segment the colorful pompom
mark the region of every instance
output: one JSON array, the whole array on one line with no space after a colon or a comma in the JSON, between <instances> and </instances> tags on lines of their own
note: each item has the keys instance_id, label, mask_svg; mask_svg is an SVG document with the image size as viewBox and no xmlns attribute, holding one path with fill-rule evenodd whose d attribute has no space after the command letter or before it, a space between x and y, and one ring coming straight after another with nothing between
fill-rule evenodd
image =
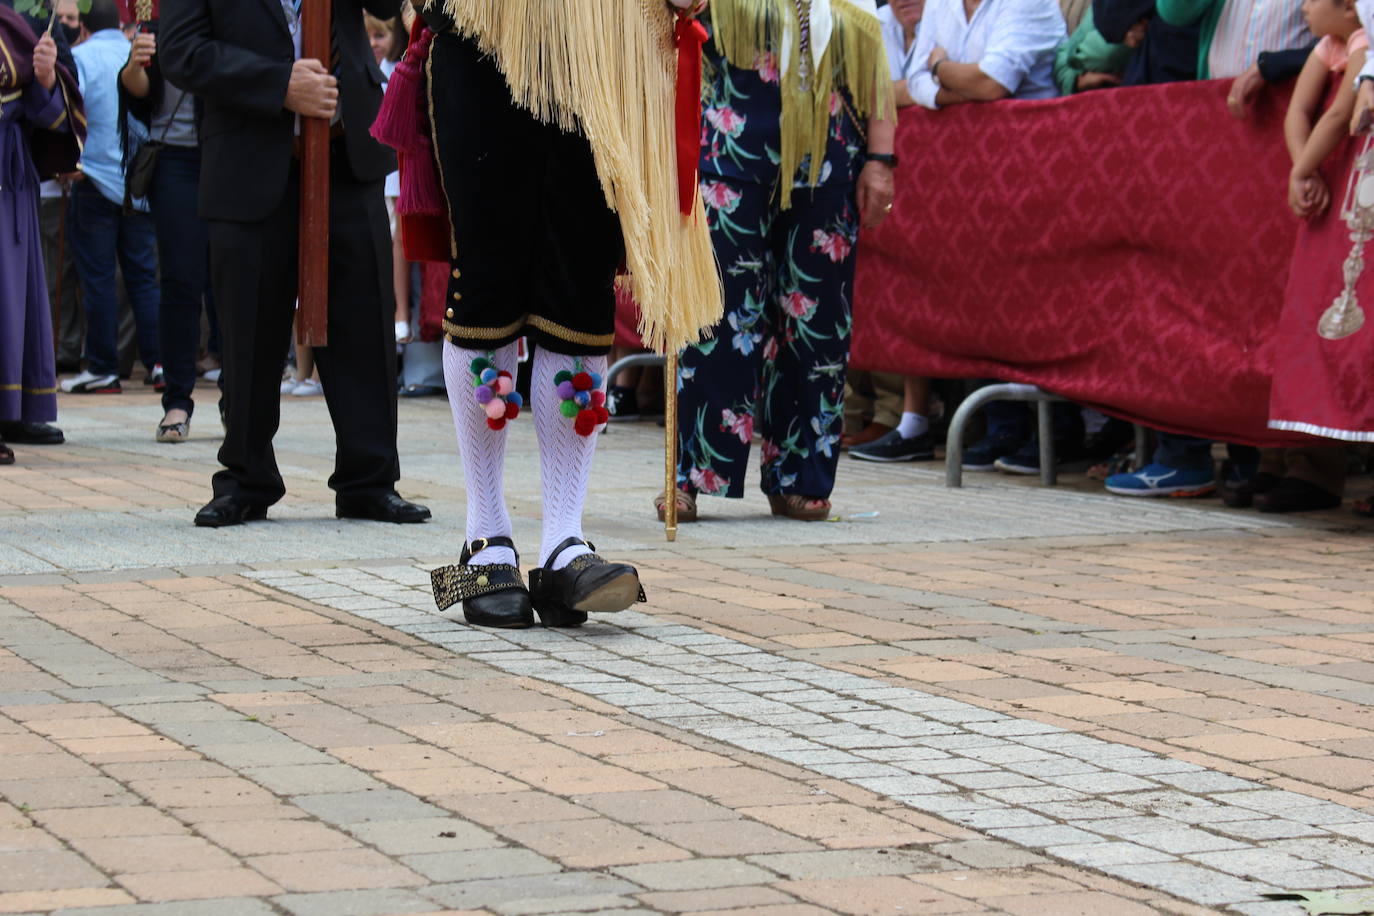
<instances>
[{"instance_id":1,"label":"colorful pompom","mask_svg":"<svg viewBox=\"0 0 1374 916\"><path fill-rule=\"evenodd\" d=\"M591 435L595 430L596 423L595 418L588 412L580 412L576 418L574 425L575 430L577 434L585 437Z\"/></svg>"},{"instance_id":2,"label":"colorful pompom","mask_svg":"<svg viewBox=\"0 0 1374 916\"><path fill-rule=\"evenodd\" d=\"M574 388L579 391L588 391L593 387L592 378L589 373L582 371L573 376L572 383Z\"/></svg>"},{"instance_id":3,"label":"colorful pompom","mask_svg":"<svg viewBox=\"0 0 1374 916\"><path fill-rule=\"evenodd\" d=\"M603 406L596 406L593 410L598 425L603 425L609 422L609 413L607 408Z\"/></svg>"},{"instance_id":4,"label":"colorful pompom","mask_svg":"<svg viewBox=\"0 0 1374 916\"><path fill-rule=\"evenodd\" d=\"M598 390L591 391L591 406L598 407L604 406L606 399L606 395L604 391Z\"/></svg>"},{"instance_id":5,"label":"colorful pompom","mask_svg":"<svg viewBox=\"0 0 1374 916\"><path fill-rule=\"evenodd\" d=\"M571 419L576 417L579 411L578 406L575 401L567 400L560 405L560 413L565 417Z\"/></svg>"},{"instance_id":6,"label":"colorful pompom","mask_svg":"<svg viewBox=\"0 0 1374 916\"><path fill-rule=\"evenodd\" d=\"M558 385L557 392L560 398L565 401L570 400L575 396L576 391L571 381L564 381Z\"/></svg>"},{"instance_id":7,"label":"colorful pompom","mask_svg":"<svg viewBox=\"0 0 1374 916\"><path fill-rule=\"evenodd\" d=\"M583 391L578 391L574 398L575 402L582 408L587 408L591 406L591 400L589 392Z\"/></svg>"},{"instance_id":8,"label":"colorful pompom","mask_svg":"<svg viewBox=\"0 0 1374 916\"><path fill-rule=\"evenodd\" d=\"M516 419L523 402L519 394L514 391L514 380L511 373L496 369L493 353L486 356L474 358L469 365L473 374L474 396L475 401L487 416L487 426L495 432L503 429L508 419Z\"/></svg>"},{"instance_id":9,"label":"colorful pompom","mask_svg":"<svg viewBox=\"0 0 1374 916\"><path fill-rule=\"evenodd\" d=\"M602 378L600 374L593 372L590 375L592 383L592 389L599 389L602 385Z\"/></svg>"},{"instance_id":10,"label":"colorful pompom","mask_svg":"<svg viewBox=\"0 0 1374 916\"><path fill-rule=\"evenodd\" d=\"M556 373L554 378L555 384L561 384L572 379L573 373L568 370L561 370Z\"/></svg>"}]
</instances>

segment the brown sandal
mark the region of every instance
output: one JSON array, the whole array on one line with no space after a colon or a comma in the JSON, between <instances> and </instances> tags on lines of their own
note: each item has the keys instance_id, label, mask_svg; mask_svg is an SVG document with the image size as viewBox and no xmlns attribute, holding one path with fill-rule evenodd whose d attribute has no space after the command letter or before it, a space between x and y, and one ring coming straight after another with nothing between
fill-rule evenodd
<instances>
[{"instance_id":1,"label":"brown sandal","mask_svg":"<svg viewBox=\"0 0 1374 916\"><path fill-rule=\"evenodd\" d=\"M694 495L686 491L676 490L677 520L684 523L689 522L694 522L698 520L698 511ZM666 495L662 492L655 497L654 504L657 511L657 517L660 522L665 521L666 501Z\"/></svg>"},{"instance_id":2,"label":"brown sandal","mask_svg":"<svg viewBox=\"0 0 1374 916\"><path fill-rule=\"evenodd\" d=\"M800 494L769 494L768 498L773 516L781 516L802 521L824 521L830 517L832 506L828 499L808 497ZM817 506L808 505L812 503L820 503Z\"/></svg>"}]
</instances>

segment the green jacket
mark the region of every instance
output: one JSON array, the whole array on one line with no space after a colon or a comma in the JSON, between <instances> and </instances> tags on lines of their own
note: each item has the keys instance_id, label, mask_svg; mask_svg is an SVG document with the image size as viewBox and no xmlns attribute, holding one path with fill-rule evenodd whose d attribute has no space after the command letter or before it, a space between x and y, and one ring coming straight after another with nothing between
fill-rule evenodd
<instances>
[{"instance_id":1,"label":"green jacket","mask_svg":"<svg viewBox=\"0 0 1374 916\"><path fill-rule=\"evenodd\" d=\"M1196 79L1203 80L1210 79L1209 55L1215 31L1226 0L1156 0L1156 10L1161 19L1174 26L1185 27L1200 22L1198 70Z\"/></svg>"},{"instance_id":2,"label":"green jacket","mask_svg":"<svg viewBox=\"0 0 1374 916\"><path fill-rule=\"evenodd\" d=\"M1054 80L1062 95L1075 94L1078 77L1084 73L1093 72L1109 73L1119 76L1123 74L1132 50L1124 45L1109 43L1095 28L1092 10L1089 6L1074 33L1057 47L1054 65Z\"/></svg>"}]
</instances>

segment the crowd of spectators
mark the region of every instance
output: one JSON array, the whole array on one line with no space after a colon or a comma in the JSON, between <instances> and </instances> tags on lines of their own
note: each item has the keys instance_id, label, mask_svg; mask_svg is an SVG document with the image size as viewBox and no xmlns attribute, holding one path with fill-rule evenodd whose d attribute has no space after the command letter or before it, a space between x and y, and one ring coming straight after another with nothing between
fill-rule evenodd
<instances>
[{"instance_id":1,"label":"crowd of spectators","mask_svg":"<svg viewBox=\"0 0 1374 916\"><path fill-rule=\"evenodd\" d=\"M178 443L189 437L197 376L217 378L219 329L209 285L207 228L196 212L200 103L163 76L155 29L122 20L117 0L96 0L82 13L74 0L56 0L55 8L85 100L89 134L79 171L44 184L41 212L49 291L55 303L57 360L63 391L74 394L116 394L140 363L142 381L164 394L157 441ZM1354 79L1322 110L1330 75L1362 67L1368 44L1351 0L895 0L878 9L898 103L937 110L957 105L1044 98L1181 80L1229 79L1228 109L1242 119L1264 86L1299 78L1284 130L1294 169L1287 198L1296 216L1305 217L1331 207L1331 193L1317 169L1345 135L1357 94ZM1134 440L1130 426L1069 404L1055 404L1053 430L1058 461L1101 464L1107 491L1125 496L1221 496L1232 505L1291 512L1341 503L1349 457L1340 445L1267 452L1231 445L1218 476L1212 441L1159 432L1157 449L1145 467L1132 467L1125 456ZM853 371L846 391L844 448L856 459L881 462L928 461L937 457L939 421L962 387L921 378ZM440 345L422 321L426 271L406 261L398 240L395 250L395 336L403 352L396 386L403 397L444 394ZM1030 475L1041 471L1037 431L1025 406L1001 402L988 408L986 434L964 450L964 468ZM389 77L408 40L404 16L388 21L367 18L369 41L383 74ZM297 347L283 371L282 394L320 394L309 347ZM4 438L19 442L61 442L55 426L9 422L0 425ZM614 420L638 419L633 388L613 388L608 403ZM150 146L158 152L146 174L142 157ZM386 191L392 205L399 192L394 176Z\"/></svg>"}]
</instances>

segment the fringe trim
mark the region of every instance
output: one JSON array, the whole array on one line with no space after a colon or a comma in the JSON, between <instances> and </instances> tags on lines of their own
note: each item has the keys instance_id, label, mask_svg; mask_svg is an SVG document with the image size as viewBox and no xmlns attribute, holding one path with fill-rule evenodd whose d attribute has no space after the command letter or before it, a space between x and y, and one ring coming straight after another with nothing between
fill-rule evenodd
<instances>
[{"instance_id":1,"label":"fringe trim","mask_svg":"<svg viewBox=\"0 0 1374 916\"><path fill-rule=\"evenodd\" d=\"M723 295L702 204L699 199L690 218L679 212L674 119L676 60L672 37L674 16L660 0L446 0L445 8L461 33L471 36L503 72L515 101L542 120L585 135L590 143L607 203L619 215L630 277L625 281L641 307L639 329L647 345L661 353L675 352L699 339L723 314Z\"/></svg>"},{"instance_id":2,"label":"fringe trim","mask_svg":"<svg viewBox=\"0 0 1374 916\"><path fill-rule=\"evenodd\" d=\"M785 209L790 205L790 195L786 193L803 162L809 161L808 184L814 186L819 182L829 137L833 93L847 91L858 117L887 120L896 118L893 89L879 20L846 0L832 0L836 26L828 48L803 90L801 75L800 31L794 0L715 0L710 7L715 42L726 58L736 66L751 67L761 56L772 53L781 65L785 41L788 72L780 74L782 103L779 205Z\"/></svg>"}]
</instances>

